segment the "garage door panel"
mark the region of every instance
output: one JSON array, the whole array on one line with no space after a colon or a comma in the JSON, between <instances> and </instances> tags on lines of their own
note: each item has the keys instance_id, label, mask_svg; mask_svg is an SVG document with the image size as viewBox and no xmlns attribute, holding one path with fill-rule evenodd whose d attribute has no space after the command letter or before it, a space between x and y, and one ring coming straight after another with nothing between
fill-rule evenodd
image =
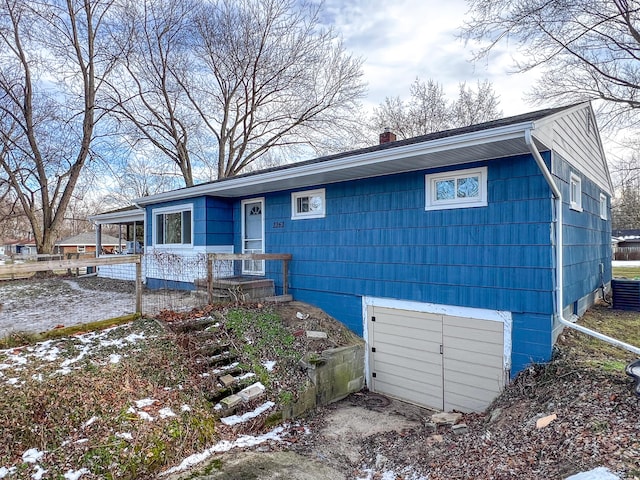
<instances>
[{"instance_id":1,"label":"garage door panel","mask_svg":"<svg viewBox=\"0 0 640 480\"><path fill-rule=\"evenodd\" d=\"M437 315L380 307L372 307L370 313L376 320L369 323L370 338L375 351L370 351L370 367L375 376L372 380L373 390L382 393L414 403L442 409L443 380L442 375L442 356L440 352L442 325L441 317Z\"/></svg>"},{"instance_id":2,"label":"garage door panel","mask_svg":"<svg viewBox=\"0 0 640 480\"><path fill-rule=\"evenodd\" d=\"M479 344L482 343L486 343L495 345L499 345L503 344L503 333L501 329L499 332L480 329L474 329L470 326L465 328L459 327L453 327L446 325L443 328L443 335L451 339L462 342L463 341L471 341Z\"/></svg>"},{"instance_id":3,"label":"garage door panel","mask_svg":"<svg viewBox=\"0 0 640 480\"><path fill-rule=\"evenodd\" d=\"M406 385L401 385L378 383L376 387L375 391L382 392L386 395L423 406L429 406L433 408L442 408L442 389L433 388L431 391L425 390L413 390Z\"/></svg>"},{"instance_id":4,"label":"garage door panel","mask_svg":"<svg viewBox=\"0 0 640 480\"><path fill-rule=\"evenodd\" d=\"M394 318L405 318L409 320L415 321L416 319L421 320L430 320L441 321L441 315L425 312L421 312L410 310L396 308L380 307L375 307L375 315L377 320L381 316Z\"/></svg>"},{"instance_id":5,"label":"garage door panel","mask_svg":"<svg viewBox=\"0 0 640 480\"><path fill-rule=\"evenodd\" d=\"M503 330L503 326L502 322L493 320L488 320L450 316L444 316L444 326L467 328L471 325L473 330L482 330L500 332Z\"/></svg>"},{"instance_id":6,"label":"garage door panel","mask_svg":"<svg viewBox=\"0 0 640 480\"><path fill-rule=\"evenodd\" d=\"M451 368L455 364L458 371L469 371L474 365L487 367L495 369L500 369L503 364L503 357L493 354L484 354L477 352L473 352L447 347L444 354L444 360L447 365L447 368Z\"/></svg>"},{"instance_id":7,"label":"garage door panel","mask_svg":"<svg viewBox=\"0 0 640 480\"><path fill-rule=\"evenodd\" d=\"M484 410L504 386L504 369L503 322L435 314L383 307L369 307L368 314L376 317L375 322L369 321L369 339L373 348L369 354L371 372L376 374L371 380L373 390L428 407L474 411Z\"/></svg>"},{"instance_id":8,"label":"garage door panel","mask_svg":"<svg viewBox=\"0 0 640 480\"><path fill-rule=\"evenodd\" d=\"M503 342L479 342L475 340L455 338L453 342L451 338L447 337L446 351L460 351L467 352L467 359L470 354L474 354L476 353L497 356L497 352L500 352L500 358L502 358L502 348Z\"/></svg>"},{"instance_id":9,"label":"garage door panel","mask_svg":"<svg viewBox=\"0 0 640 480\"><path fill-rule=\"evenodd\" d=\"M436 335L435 334L427 335L418 329L413 329L401 328L397 329L391 328L376 328L374 336L377 343L384 343L400 345L404 345L410 348L423 348L425 344L432 343L440 344L441 336L440 334Z\"/></svg>"},{"instance_id":10,"label":"garage door panel","mask_svg":"<svg viewBox=\"0 0 640 480\"><path fill-rule=\"evenodd\" d=\"M466 385L470 389L495 390L503 387L503 375L498 374L495 369L489 369L485 367L477 367L473 370L477 371L477 375L456 371L452 369L448 369L445 373L444 381L448 392L456 385L461 387L456 387L458 391Z\"/></svg>"},{"instance_id":11,"label":"garage door panel","mask_svg":"<svg viewBox=\"0 0 640 480\"><path fill-rule=\"evenodd\" d=\"M373 379L373 384L375 391L384 391L390 394L389 390L394 391L393 395L400 398L407 397L415 401L415 396L421 394L442 397L442 391L443 385L441 376L425 375L421 372L416 372L423 374L419 376L400 368L390 366L389 368L377 371L376 375ZM405 395L401 394L398 389L404 389L412 393ZM434 382L432 384L428 383L430 379ZM442 404L441 399L438 404Z\"/></svg>"},{"instance_id":12,"label":"garage door panel","mask_svg":"<svg viewBox=\"0 0 640 480\"><path fill-rule=\"evenodd\" d=\"M476 398L471 396L461 395L453 392L446 397L444 404L445 411L452 411L454 410L464 412L480 412L485 410L491 403L495 397L495 393L491 393L491 398Z\"/></svg>"},{"instance_id":13,"label":"garage door panel","mask_svg":"<svg viewBox=\"0 0 640 480\"><path fill-rule=\"evenodd\" d=\"M415 362L410 365L398 361L396 357L386 356L376 356L376 373L388 373L399 377L414 378L426 380L432 383L442 384L442 366L440 358L432 362Z\"/></svg>"},{"instance_id":14,"label":"garage door panel","mask_svg":"<svg viewBox=\"0 0 640 480\"><path fill-rule=\"evenodd\" d=\"M402 364L408 367L412 364L425 362L430 363L436 363L441 364L442 360L442 357L438 351L434 352L415 350L403 349L399 346L393 346L383 345L376 348L375 357L376 361L389 357L397 358L395 363Z\"/></svg>"}]
</instances>

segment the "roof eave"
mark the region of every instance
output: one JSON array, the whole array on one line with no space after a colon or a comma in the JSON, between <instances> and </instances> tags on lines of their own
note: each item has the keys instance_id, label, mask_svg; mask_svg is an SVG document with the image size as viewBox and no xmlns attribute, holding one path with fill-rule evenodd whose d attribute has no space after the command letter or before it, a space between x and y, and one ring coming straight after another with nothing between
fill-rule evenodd
<instances>
[{"instance_id":1,"label":"roof eave","mask_svg":"<svg viewBox=\"0 0 640 480\"><path fill-rule=\"evenodd\" d=\"M112 212L99 214L88 216L89 220L96 224L106 224L116 222L122 223L123 222L130 222L138 220L144 221L144 209L138 208L137 209L128 211L120 212Z\"/></svg>"},{"instance_id":2,"label":"roof eave","mask_svg":"<svg viewBox=\"0 0 640 480\"><path fill-rule=\"evenodd\" d=\"M447 137L419 143L404 145L387 149L347 156L322 162L295 165L288 169L271 171L243 177L229 179L195 186L188 188L166 192L133 200L136 205L146 205L185 199L203 195L225 196L225 192L229 192L258 184L268 184L272 182L309 176L339 170L347 170L387 162L392 162L418 156L425 156L434 153L524 137L524 132L535 127L533 120L521 123ZM398 167L393 173L399 173L413 170L405 164Z\"/></svg>"}]
</instances>

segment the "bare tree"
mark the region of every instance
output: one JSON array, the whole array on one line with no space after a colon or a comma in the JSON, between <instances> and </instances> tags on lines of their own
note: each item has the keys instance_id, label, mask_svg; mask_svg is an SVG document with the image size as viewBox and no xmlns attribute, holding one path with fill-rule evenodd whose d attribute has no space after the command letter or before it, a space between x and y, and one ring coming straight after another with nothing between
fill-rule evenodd
<instances>
[{"instance_id":1,"label":"bare tree","mask_svg":"<svg viewBox=\"0 0 640 480\"><path fill-rule=\"evenodd\" d=\"M192 157L198 155L198 151L194 152L197 145L192 139L197 135L198 117L188 105L187 94L182 87L182 83L197 70L193 57L192 16L195 5L185 0L124 1L118 10L121 23L121 27L113 38L112 53L118 64L109 89L105 91L112 114L121 122L120 131L132 145L133 151L144 153L152 158L154 153L172 161L179 169L186 185L194 185L194 167ZM156 151L150 152L149 145Z\"/></svg>"},{"instance_id":2,"label":"bare tree","mask_svg":"<svg viewBox=\"0 0 640 480\"><path fill-rule=\"evenodd\" d=\"M26 238L31 230L26 216L21 209L20 205L16 200L11 189L10 191L5 184L5 188L0 191L0 240Z\"/></svg>"},{"instance_id":3,"label":"bare tree","mask_svg":"<svg viewBox=\"0 0 640 480\"><path fill-rule=\"evenodd\" d=\"M374 109L372 127L379 131L388 126L400 139L422 135L451 128L466 126L500 118L502 113L499 109L499 100L493 89L492 85L489 81L478 82L477 92L462 82L459 86L459 95L456 101L451 102L447 100L442 86L431 79L424 82L417 78L410 88L410 100L404 101L398 97L387 97L379 107Z\"/></svg>"},{"instance_id":4,"label":"bare tree","mask_svg":"<svg viewBox=\"0 0 640 480\"><path fill-rule=\"evenodd\" d=\"M612 200L612 228L615 230L621 230L640 229L640 156L635 153L627 157L621 159L612 167L612 176L616 185L616 195Z\"/></svg>"},{"instance_id":5,"label":"bare tree","mask_svg":"<svg viewBox=\"0 0 640 480\"><path fill-rule=\"evenodd\" d=\"M462 32L464 37L479 46L475 58L485 57L493 51L499 51L499 46L507 42L518 47L524 58L514 65L521 73L540 66L545 73L531 96L536 100L560 103L596 98L605 99L608 118L634 122L635 118L629 113L640 106L640 10L636 1L617 0L469 0L470 12Z\"/></svg>"},{"instance_id":6,"label":"bare tree","mask_svg":"<svg viewBox=\"0 0 640 480\"><path fill-rule=\"evenodd\" d=\"M477 88L475 91L464 83L459 84L459 96L452 106L453 122L453 126L467 126L477 124L496 119L502 116L502 112L499 108L499 99L496 94L491 83L487 80L477 82Z\"/></svg>"},{"instance_id":7,"label":"bare tree","mask_svg":"<svg viewBox=\"0 0 640 480\"><path fill-rule=\"evenodd\" d=\"M187 186L195 184L197 178L228 177L249 169L269 152L269 163L288 161L285 154L303 145L323 152L355 136L354 132L359 124L358 103L364 92L360 60L346 54L335 32L320 28L319 7L294 0L216 0L209 2L193 2L182 0L132 0L124 4L121 15L125 26L113 40L117 48L113 56L124 54L109 92L109 101L116 105L114 112L124 127L128 138L135 139L134 148L153 145L154 149L177 165Z\"/></svg>"},{"instance_id":8,"label":"bare tree","mask_svg":"<svg viewBox=\"0 0 640 480\"><path fill-rule=\"evenodd\" d=\"M10 189L30 223L38 251L50 254L56 241L75 188L85 165L91 156L91 144L98 115L96 108L96 93L99 89L101 77L111 66L107 59L101 58L102 45L98 34L108 19L109 1L95 0L40 1L24 0L3 0L0 12L0 131L4 147L0 152L0 181Z\"/></svg>"},{"instance_id":9,"label":"bare tree","mask_svg":"<svg viewBox=\"0 0 640 480\"><path fill-rule=\"evenodd\" d=\"M208 133L215 139L218 179L238 174L269 151L299 145L309 145L318 149L327 145L327 137L344 137L344 131L357 122L358 102L364 92L360 60L347 54L334 31L321 28L319 20L319 7L294 0L221 0L203 3L195 13L195 37L200 40L195 54L205 68L201 73L192 75L183 82L192 108L197 112Z\"/></svg>"}]
</instances>

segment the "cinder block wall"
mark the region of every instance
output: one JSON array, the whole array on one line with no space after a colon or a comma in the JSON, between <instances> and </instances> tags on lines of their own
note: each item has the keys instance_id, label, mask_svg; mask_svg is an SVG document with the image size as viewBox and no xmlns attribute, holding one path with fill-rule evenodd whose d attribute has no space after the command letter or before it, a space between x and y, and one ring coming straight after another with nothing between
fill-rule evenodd
<instances>
[{"instance_id":1,"label":"cinder block wall","mask_svg":"<svg viewBox=\"0 0 640 480\"><path fill-rule=\"evenodd\" d=\"M325 350L318 356L308 356L301 361L302 367L306 369L309 379L305 391L301 393L297 401L291 404L282 407L282 419L289 419L297 417L319 406L323 406L342 399L349 395L362 389L365 384L364 357L365 343L362 341L355 345Z\"/></svg>"}]
</instances>

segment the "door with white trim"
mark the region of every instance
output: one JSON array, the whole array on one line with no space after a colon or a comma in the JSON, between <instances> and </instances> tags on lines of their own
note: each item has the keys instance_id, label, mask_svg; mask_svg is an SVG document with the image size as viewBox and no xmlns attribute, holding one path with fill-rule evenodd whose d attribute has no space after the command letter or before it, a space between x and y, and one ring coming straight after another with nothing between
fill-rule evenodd
<instances>
[{"instance_id":1,"label":"door with white trim","mask_svg":"<svg viewBox=\"0 0 640 480\"><path fill-rule=\"evenodd\" d=\"M369 387L372 391L384 394L419 405L449 411L456 410L466 412L484 410L502 390L506 381L504 365L504 324L499 321L433 313L390 307L367 305L368 354L369 362Z\"/></svg>"},{"instance_id":2,"label":"door with white trim","mask_svg":"<svg viewBox=\"0 0 640 480\"><path fill-rule=\"evenodd\" d=\"M264 198L258 198L256 199L244 200L241 202L242 214L242 253L264 253ZM264 260L242 260L242 273L249 275L264 275L265 271L264 266Z\"/></svg>"}]
</instances>

